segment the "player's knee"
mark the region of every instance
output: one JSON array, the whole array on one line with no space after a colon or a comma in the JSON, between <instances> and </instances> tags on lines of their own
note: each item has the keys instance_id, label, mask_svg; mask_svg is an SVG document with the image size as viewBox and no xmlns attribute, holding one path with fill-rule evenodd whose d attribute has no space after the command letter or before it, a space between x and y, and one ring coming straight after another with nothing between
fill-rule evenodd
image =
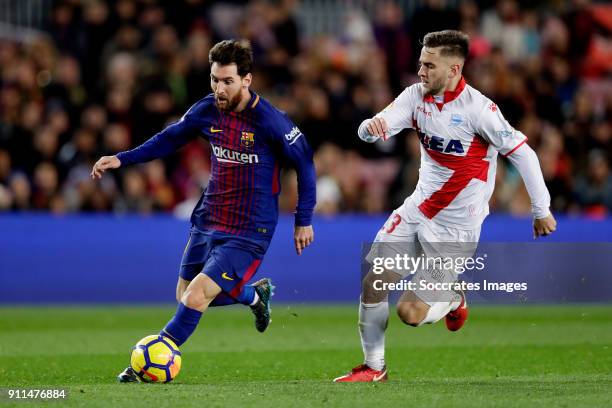
<instances>
[{"instance_id":1,"label":"player's knee","mask_svg":"<svg viewBox=\"0 0 612 408\"><path fill-rule=\"evenodd\" d=\"M397 313L401 321L406 324L411 326L416 327L422 322L426 315L421 308L414 304L409 302L400 302L397 306Z\"/></svg>"},{"instance_id":2,"label":"player's knee","mask_svg":"<svg viewBox=\"0 0 612 408\"><path fill-rule=\"evenodd\" d=\"M180 301L186 306L192 309L198 310L206 305L206 299L203 292L191 289L187 289L181 296Z\"/></svg>"}]
</instances>

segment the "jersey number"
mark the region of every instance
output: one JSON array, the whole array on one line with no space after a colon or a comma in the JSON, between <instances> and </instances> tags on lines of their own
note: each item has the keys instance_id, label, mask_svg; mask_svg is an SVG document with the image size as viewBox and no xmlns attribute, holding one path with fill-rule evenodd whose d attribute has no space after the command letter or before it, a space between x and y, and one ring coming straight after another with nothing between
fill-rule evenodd
<instances>
[{"instance_id":1,"label":"jersey number","mask_svg":"<svg viewBox=\"0 0 612 408\"><path fill-rule=\"evenodd\" d=\"M391 219L391 225L387 227L387 225L383 226L383 230L387 233L392 233L395 229L401 222L402 220L400 215L398 214L393 214L393 216Z\"/></svg>"}]
</instances>

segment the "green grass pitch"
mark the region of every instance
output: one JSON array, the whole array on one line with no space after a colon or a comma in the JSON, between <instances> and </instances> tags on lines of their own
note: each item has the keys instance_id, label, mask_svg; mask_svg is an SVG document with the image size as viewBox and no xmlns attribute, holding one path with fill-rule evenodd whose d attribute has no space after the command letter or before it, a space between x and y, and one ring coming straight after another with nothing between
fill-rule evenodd
<instances>
[{"instance_id":1,"label":"green grass pitch","mask_svg":"<svg viewBox=\"0 0 612 408\"><path fill-rule=\"evenodd\" d=\"M174 307L57 307L0 308L0 387L42 388L65 387L69 390L69 399L46 406L129 407L377 407L608 407L612 405L612 306L517 306L511 307L473 306L466 326L457 333L448 333L443 322L417 329L403 325L392 315L387 336L387 358L390 380L387 384L332 384L331 379L361 362L362 358L356 325L356 305L330 306L291 306L275 304L273 311L273 323L264 335L255 331L249 310L239 306L210 310L204 317L194 336L183 347L183 368L176 381L169 384L117 384L114 376L127 365L130 347L140 338L157 332L172 315ZM38 406L43 403L10 402L3 396L0 406Z\"/></svg>"}]
</instances>

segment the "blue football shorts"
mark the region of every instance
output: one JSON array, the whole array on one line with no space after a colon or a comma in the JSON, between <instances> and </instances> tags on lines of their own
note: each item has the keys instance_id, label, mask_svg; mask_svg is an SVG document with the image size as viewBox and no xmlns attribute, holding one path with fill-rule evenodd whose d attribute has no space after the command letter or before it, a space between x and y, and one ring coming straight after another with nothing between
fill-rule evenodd
<instances>
[{"instance_id":1,"label":"blue football shorts","mask_svg":"<svg viewBox=\"0 0 612 408\"><path fill-rule=\"evenodd\" d=\"M211 230L202 230L192 227L190 233L190 237L183 254L179 276L188 281L193 280L199 273L203 273L209 277L221 287L223 291L234 297L238 296L244 286L255 274L267 250L269 243L265 241L259 241Z\"/></svg>"}]
</instances>

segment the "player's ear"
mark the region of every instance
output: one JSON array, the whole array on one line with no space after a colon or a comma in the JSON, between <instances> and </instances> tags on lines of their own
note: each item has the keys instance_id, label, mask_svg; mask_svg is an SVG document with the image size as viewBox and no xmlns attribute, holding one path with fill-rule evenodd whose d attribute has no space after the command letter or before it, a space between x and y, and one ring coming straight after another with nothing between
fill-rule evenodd
<instances>
[{"instance_id":1,"label":"player's ear","mask_svg":"<svg viewBox=\"0 0 612 408\"><path fill-rule=\"evenodd\" d=\"M450 65L450 70L449 77L452 78L456 77L457 75L461 75L461 65L459 64L454 64Z\"/></svg>"},{"instance_id":2,"label":"player's ear","mask_svg":"<svg viewBox=\"0 0 612 408\"><path fill-rule=\"evenodd\" d=\"M247 73L243 78L242 76L242 84L243 88L247 88L250 87L252 80L252 75L251 73Z\"/></svg>"}]
</instances>

